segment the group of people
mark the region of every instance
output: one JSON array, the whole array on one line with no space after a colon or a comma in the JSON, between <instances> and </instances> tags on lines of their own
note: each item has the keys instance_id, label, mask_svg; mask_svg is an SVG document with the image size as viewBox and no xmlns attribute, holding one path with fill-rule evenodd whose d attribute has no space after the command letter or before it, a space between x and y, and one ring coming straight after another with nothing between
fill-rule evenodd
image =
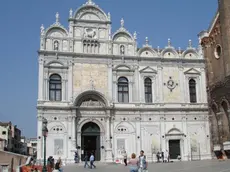
<instances>
[{"instance_id":1,"label":"group of people","mask_svg":"<svg viewBox=\"0 0 230 172\"><path fill-rule=\"evenodd\" d=\"M126 151L125 150L123 157L124 155L124 160L125 166L129 166L130 172L145 172L149 171L147 169L148 165L146 157L144 154L144 151L142 150L141 149L139 157L137 158L135 153L132 153L131 158L129 161L130 162L127 162L127 158L128 158Z\"/></svg>"},{"instance_id":2,"label":"group of people","mask_svg":"<svg viewBox=\"0 0 230 172\"><path fill-rule=\"evenodd\" d=\"M50 156L47 161L47 165L53 170L51 171L55 170L59 170L57 171L62 172L63 171L62 168L62 162L60 157L55 164L54 159L52 156Z\"/></svg>"},{"instance_id":3,"label":"group of people","mask_svg":"<svg viewBox=\"0 0 230 172\"><path fill-rule=\"evenodd\" d=\"M87 153L86 151L84 158L84 163L85 161L84 168L86 168L87 167L91 169L93 168L97 168L96 167L94 164L95 158L93 153L92 152L89 158ZM88 160L90 163L91 164L88 164Z\"/></svg>"},{"instance_id":4,"label":"group of people","mask_svg":"<svg viewBox=\"0 0 230 172\"><path fill-rule=\"evenodd\" d=\"M156 156L157 158L157 162L161 162L166 163L164 162L169 162L170 156L169 157L169 152L166 150L167 151L157 152Z\"/></svg>"}]
</instances>

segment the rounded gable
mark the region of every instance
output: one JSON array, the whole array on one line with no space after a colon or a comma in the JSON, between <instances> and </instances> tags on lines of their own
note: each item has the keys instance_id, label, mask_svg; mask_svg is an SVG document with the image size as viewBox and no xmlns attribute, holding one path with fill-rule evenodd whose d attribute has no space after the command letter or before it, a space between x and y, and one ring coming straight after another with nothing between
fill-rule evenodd
<instances>
[{"instance_id":1,"label":"rounded gable","mask_svg":"<svg viewBox=\"0 0 230 172\"><path fill-rule=\"evenodd\" d=\"M89 1L85 4L84 4L79 8L75 11L74 15L74 19L81 20L88 20L105 21L109 21L109 19L105 12L97 5L94 2L90 1Z\"/></svg>"},{"instance_id":2,"label":"rounded gable","mask_svg":"<svg viewBox=\"0 0 230 172\"><path fill-rule=\"evenodd\" d=\"M52 26L48 28L45 33L46 37L53 37L60 38L68 36L68 31L62 26Z\"/></svg>"},{"instance_id":3,"label":"rounded gable","mask_svg":"<svg viewBox=\"0 0 230 172\"><path fill-rule=\"evenodd\" d=\"M124 31L118 31L113 35L112 39L113 41L124 42L130 42L134 41L134 40L131 34L127 31L123 30Z\"/></svg>"},{"instance_id":4,"label":"rounded gable","mask_svg":"<svg viewBox=\"0 0 230 172\"><path fill-rule=\"evenodd\" d=\"M179 57L179 55L177 51L176 51L174 47L169 47L165 48L161 53L161 56L165 58L175 58Z\"/></svg>"},{"instance_id":5,"label":"rounded gable","mask_svg":"<svg viewBox=\"0 0 230 172\"><path fill-rule=\"evenodd\" d=\"M138 52L139 56L142 57L154 57L158 56L156 51L150 47L142 47L144 48L140 48Z\"/></svg>"},{"instance_id":6,"label":"rounded gable","mask_svg":"<svg viewBox=\"0 0 230 172\"><path fill-rule=\"evenodd\" d=\"M188 58L186 59L193 58L198 58L198 54L195 49L191 48L192 49L188 49L183 52L182 55L183 58Z\"/></svg>"}]
</instances>

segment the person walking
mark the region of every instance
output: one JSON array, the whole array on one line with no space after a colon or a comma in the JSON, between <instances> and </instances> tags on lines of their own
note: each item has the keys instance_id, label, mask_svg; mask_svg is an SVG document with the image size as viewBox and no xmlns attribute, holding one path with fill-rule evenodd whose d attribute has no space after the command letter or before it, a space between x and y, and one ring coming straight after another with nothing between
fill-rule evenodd
<instances>
[{"instance_id":1,"label":"person walking","mask_svg":"<svg viewBox=\"0 0 230 172\"><path fill-rule=\"evenodd\" d=\"M95 169L96 167L94 164L95 159L93 153L91 153L90 160L90 166L91 170L93 166Z\"/></svg>"},{"instance_id":2,"label":"person walking","mask_svg":"<svg viewBox=\"0 0 230 172\"><path fill-rule=\"evenodd\" d=\"M136 158L136 154L134 153L132 153L130 161L128 163L130 168L130 172L138 172L138 160Z\"/></svg>"},{"instance_id":3,"label":"person walking","mask_svg":"<svg viewBox=\"0 0 230 172\"><path fill-rule=\"evenodd\" d=\"M139 168L139 172L147 172L148 171L147 168L148 164L146 158L145 154L144 156L144 152L145 151L141 150L138 163Z\"/></svg>"},{"instance_id":4,"label":"person walking","mask_svg":"<svg viewBox=\"0 0 230 172\"><path fill-rule=\"evenodd\" d=\"M126 167L127 165L127 154L125 150L123 156L123 157L125 165Z\"/></svg>"},{"instance_id":5,"label":"person walking","mask_svg":"<svg viewBox=\"0 0 230 172\"><path fill-rule=\"evenodd\" d=\"M89 167L88 160L88 156L86 151L84 158L84 163L85 161L84 168Z\"/></svg>"}]
</instances>

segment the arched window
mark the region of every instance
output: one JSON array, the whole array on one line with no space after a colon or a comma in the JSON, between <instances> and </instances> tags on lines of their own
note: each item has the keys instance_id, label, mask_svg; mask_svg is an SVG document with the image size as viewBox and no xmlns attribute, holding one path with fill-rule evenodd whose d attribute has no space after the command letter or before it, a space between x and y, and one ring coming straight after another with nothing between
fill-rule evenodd
<instances>
[{"instance_id":1,"label":"arched window","mask_svg":"<svg viewBox=\"0 0 230 172\"><path fill-rule=\"evenodd\" d=\"M129 87L128 83L128 79L124 77L120 77L118 80L118 102L124 103L128 103L129 101L129 90L128 86Z\"/></svg>"},{"instance_id":2,"label":"arched window","mask_svg":"<svg viewBox=\"0 0 230 172\"><path fill-rule=\"evenodd\" d=\"M61 79L60 75L56 74L54 74L50 76L49 81L49 100L52 101L61 101L62 88L61 83L62 85L61 80Z\"/></svg>"},{"instance_id":3,"label":"arched window","mask_svg":"<svg viewBox=\"0 0 230 172\"><path fill-rule=\"evenodd\" d=\"M144 82L145 92L145 102L148 103L152 103L152 80L150 78L146 78Z\"/></svg>"},{"instance_id":4,"label":"arched window","mask_svg":"<svg viewBox=\"0 0 230 172\"><path fill-rule=\"evenodd\" d=\"M190 79L189 82L189 91L190 99L190 103L196 103L197 102L196 89L196 81L194 79Z\"/></svg>"}]
</instances>

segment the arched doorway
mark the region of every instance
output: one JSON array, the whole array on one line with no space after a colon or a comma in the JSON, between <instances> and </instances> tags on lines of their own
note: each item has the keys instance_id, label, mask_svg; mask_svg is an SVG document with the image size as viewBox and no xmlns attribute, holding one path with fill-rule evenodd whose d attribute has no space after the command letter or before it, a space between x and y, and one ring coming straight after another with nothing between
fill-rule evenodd
<instances>
[{"instance_id":1,"label":"arched doorway","mask_svg":"<svg viewBox=\"0 0 230 172\"><path fill-rule=\"evenodd\" d=\"M222 126L223 134L222 139L223 139L222 141L224 142L230 139L229 134L230 133L229 130L229 124L228 109L228 105L224 100L221 104L221 107L223 114L221 118L222 120Z\"/></svg>"},{"instance_id":2,"label":"arched doorway","mask_svg":"<svg viewBox=\"0 0 230 172\"><path fill-rule=\"evenodd\" d=\"M82 153L82 159L84 156L84 154L88 154L89 157L92 152L94 154L95 158L96 161L100 161L101 157L100 150L100 130L99 126L95 123L91 122L87 122L89 123L84 124L81 130L81 137Z\"/></svg>"},{"instance_id":3,"label":"arched doorway","mask_svg":"<svg viewBox=\"0 0 230 172\"><path fill-rule=\"evenodd\" d=\"M219 126L217 116L217 110L218 112L216 105L213 104L211 110L211 135L213 144L216 145L220 143L219 133L220 129L219 131Z\"/></svg>"}]
</instances>

